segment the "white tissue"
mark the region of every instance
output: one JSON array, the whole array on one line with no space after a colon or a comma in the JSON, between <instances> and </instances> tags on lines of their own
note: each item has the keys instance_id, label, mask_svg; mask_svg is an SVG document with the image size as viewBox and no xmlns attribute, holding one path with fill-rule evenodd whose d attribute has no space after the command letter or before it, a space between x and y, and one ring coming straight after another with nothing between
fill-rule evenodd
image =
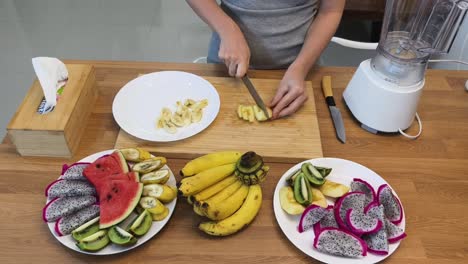
<instances>
[{"instance_id":1,"label":"white tissue","mask_svg":"<svg viewBox=\"0 0 468 264\"><path fill-rule=\"evenodd\" d=\"M44 98L39 107L37 111L38 113L43 114L51 112L55 107L57 103L57 98L59 94L59 89L65 85L68 79L68 72L66 67L64 63L56 58L42 57L37 57L32 59L33 67L44 93Z\"/></svg>"}]
</instances>

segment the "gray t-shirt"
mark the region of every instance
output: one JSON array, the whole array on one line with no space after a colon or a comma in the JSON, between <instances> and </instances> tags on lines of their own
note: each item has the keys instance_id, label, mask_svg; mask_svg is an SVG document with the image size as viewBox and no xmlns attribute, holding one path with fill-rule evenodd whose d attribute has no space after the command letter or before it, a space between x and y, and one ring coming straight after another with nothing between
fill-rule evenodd
<instances>
[{"instance_id":1,"label":"gray t-shirt","mask_svg":"<svg viewBox=\"0 0 468 264\"><path fill-rule=\"evenodd\" d=\"M257 69L274 69L287 68L296 58L303 44L307 31L317 12L319 4L319 0L221 0L221 7L227 15L228 15L237 23L244 35L251 51L250 66ZM219 35L213 32L208 53L208 62L219 63L221 62L218 56L220 41Z\"/></svg>"}]
</instances>

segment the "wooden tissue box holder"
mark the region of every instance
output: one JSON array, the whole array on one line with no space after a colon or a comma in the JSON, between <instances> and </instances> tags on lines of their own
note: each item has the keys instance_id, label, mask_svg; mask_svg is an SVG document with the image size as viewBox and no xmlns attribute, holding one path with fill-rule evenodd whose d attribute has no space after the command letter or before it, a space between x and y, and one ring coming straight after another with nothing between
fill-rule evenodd
<instances>
[{"instance_id":1,"label":"wooden tissue box holder","mask_svg":"<svg viewBox=\"0 0 468 264\"><path fill-rule=\"evenodd\" d=\"M7 127L8 135L10 139L16 147L18 153L22 156L72 157L77 150L90 114L93 109L98 93L95 88L95 76L93 66L84 64L66 64L69 74L69 79L59 100L55 108L52 112L45 114L38 114L37 110L43 98L43 92L38 80L36 79L14 116Z\"/></svg>"}]
</instances>

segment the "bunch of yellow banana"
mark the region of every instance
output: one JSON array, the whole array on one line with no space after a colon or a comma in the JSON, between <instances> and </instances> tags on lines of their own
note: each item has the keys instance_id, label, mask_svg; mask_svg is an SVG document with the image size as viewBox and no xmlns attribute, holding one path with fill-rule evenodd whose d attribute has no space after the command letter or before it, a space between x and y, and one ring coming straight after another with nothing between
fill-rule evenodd
<instances>
[{"instance_id":1,"label":"bunch of yellow banana","mask_svg":"<svg viewBox=\"0 0 468 264\"><path fill-rule=\"evenodd\" d=\"M220 236L224 236L232 234L240 230L254 219L260 208L262 201L262 194L261 187L257 183L262 182L258 179L255 183L249 178L247 182L239 177L239 162L247 153L242 156L240 152L228 151L223 152L218 152L202 156L187 163L181 171L181 175L184 177L179 184L179 191L193 207L194 212L199 215L210 219L211 221L203 222L199 225L199 229L210 235ZM263 160L260 165L254 162L255 168L248 167L252 164L242 163L242 170L251 170L254 174L261 170L263 172L261 177L264 179L268 168L264 170Z\"/></svg>"}]
</instances>

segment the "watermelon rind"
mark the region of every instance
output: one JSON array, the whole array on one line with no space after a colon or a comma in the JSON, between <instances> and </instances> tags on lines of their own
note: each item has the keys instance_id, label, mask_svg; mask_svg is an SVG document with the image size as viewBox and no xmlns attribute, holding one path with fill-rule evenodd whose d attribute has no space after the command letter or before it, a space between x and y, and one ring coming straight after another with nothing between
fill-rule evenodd
<instances>
[{"instance_id":1,"label":"watermelon rind","mask_svg":"<svg viewBox=\"0 0 468 264\"><path fill-rule=\"evenodd\" d=\"M106 223L102 222L102 217L100 220L100 226L99 224L100 229L103 229L108 228L117 224L121 222L127 218L133 211L138 204L142 194L143 188L143 184L139 183L138 186L138 190L134 196L135 197L130 198L130 203L127 209L120 216L116 218L111 221L107 222Z\"/></svg>"},{"instance_id":2,"label":"watermelon rind","mask_svg":"<svg viewBox=\"0 0 468 264\"><path fill-rule=\"evenodd\" d=\"M117 154L117 158L119 163L120 163L122 170L124 173L128 173L129 171L129 167L127 161L125 159L124 155L118 150L117 150L113 153Z\"/></svg>"}]
</instances>

